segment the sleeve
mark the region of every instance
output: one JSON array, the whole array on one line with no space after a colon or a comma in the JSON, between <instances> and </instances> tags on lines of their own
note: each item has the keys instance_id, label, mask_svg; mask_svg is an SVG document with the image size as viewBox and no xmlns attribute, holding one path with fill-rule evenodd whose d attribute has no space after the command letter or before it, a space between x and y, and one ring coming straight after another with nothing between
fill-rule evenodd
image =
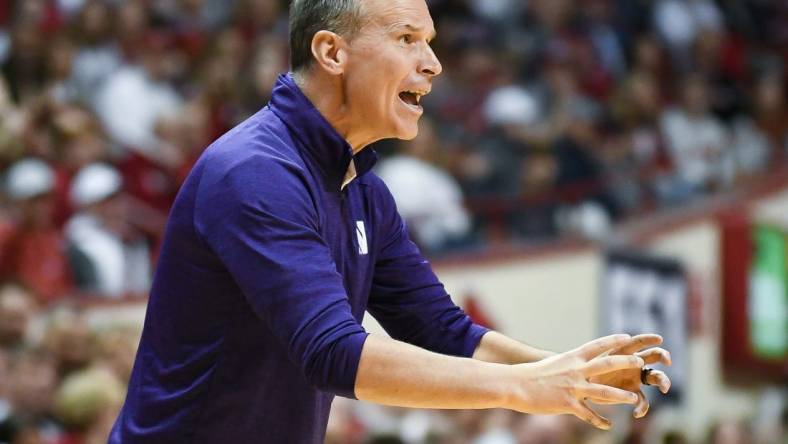
<instances>
[{"instance_id":1,"label":"sleeve","mask_svg":"<svg viewBox=\"0 0 788 444\"><path fill-rule=\"evenodd\" d=\"M368 308L370 313L393 338L439 353L467 357L471 357L482 337L489 330L472 322L469 316L453 303L442 284L434 273L429 262L423 257L418 248L409 238L406 225L398 213L393 198L381 180L378 185L381 204L378 215L381 219L382 229L378 239L382 239L376 259L372 286Z\"/></svg>"},{"instance_id":2,"label":"sleeve","mask_svg":"<svg viewBox=\"0 0 788 444\"><path fill-rule=\"evenodd\" d=\"M269 325L271 330L310 383L319 389L355 399L354 384L362 347L367 334L353 316L341 278L337 271L328 246L318 232L318 215L299 167L281 161L253 162L245 160L215 179L203 176L195 207L195 227L209 247L217 254L242 291L255 313Z\"/></svg>"}]
</instances>

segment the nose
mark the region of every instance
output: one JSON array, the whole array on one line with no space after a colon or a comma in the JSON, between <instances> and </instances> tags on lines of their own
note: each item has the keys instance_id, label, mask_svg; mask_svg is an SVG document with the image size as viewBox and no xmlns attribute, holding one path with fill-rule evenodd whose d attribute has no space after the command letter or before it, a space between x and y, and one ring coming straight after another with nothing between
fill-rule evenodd
<instances>
[{"instance_id":1,"label":"nose","mask_svg":"<svg viewBox=\"0 0 788 444\"><path fill-rule=\"evenodd\" d=\"M432 49L428 44L424 44L425 50L424 50L421 64L419 68L419 72L426 75L431 77L438 76L442 71L442 66L440 62Z\"/></svg>"}]
</instances>

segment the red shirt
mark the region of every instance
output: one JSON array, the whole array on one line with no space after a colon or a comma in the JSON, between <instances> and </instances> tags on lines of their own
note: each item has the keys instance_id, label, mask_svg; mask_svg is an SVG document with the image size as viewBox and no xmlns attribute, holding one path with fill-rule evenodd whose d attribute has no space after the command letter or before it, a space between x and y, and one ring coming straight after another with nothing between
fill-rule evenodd
<instances>
[{"instance_id":1,"label":"red shirt","mask_svg":"<svg viewBox=\"0 0 788 444\"><path fill-rule=\"evenodd\" d=\"M64 240L60 232L56 230L33 230L25 231L19 230L7 244L2 254L2 274L7 277L15 278L23 284L36 292L43 302L50 302L61 298L73 289L72 277L68 261L64 253Z\"/></svg>"}]
</instances>

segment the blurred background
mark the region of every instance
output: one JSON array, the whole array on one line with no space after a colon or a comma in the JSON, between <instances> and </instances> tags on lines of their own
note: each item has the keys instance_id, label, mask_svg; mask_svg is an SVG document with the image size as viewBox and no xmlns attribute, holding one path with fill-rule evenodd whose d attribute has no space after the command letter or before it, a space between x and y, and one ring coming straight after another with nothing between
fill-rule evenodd
<instances>
[{"instance_id":1,"label":"blurred background","mask_svg":"<svg viewBox=\"0 0 788 444\"><path fill-rule=\"evenodd\" d=\"M636 422L627 409L603 409L615 422L614 432L596 432L573 418L520 415L505 411L430 411L387 408L336 398L328 432L329 443L439 443L504 444L636 443L787 444L788 352L788 1L777 0L428 0L439 35L433 45L445 69L426 101L419 137L412 142L384 141L374 147L383 157L376 170L390 186L414 239L431 260L453 298L477 320L525 342L562 352L608 332L660 332L673 355L673 389L667 398L651 392L652 412ZM123 397L135 352L167 211L180 185L202 150L215 138L266 104L277 75L288 70L286 0L0 0L0 443L104 443ZM372 319L365 320L368 330L381 331Z\"/></svg>"}]
</instances>

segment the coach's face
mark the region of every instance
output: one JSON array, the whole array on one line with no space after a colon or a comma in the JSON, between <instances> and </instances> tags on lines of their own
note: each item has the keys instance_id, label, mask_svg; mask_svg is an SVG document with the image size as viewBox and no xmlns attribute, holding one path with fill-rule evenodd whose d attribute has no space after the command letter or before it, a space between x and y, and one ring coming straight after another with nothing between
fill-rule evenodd
<instances>
[{"instance_id":1,"label":"coach's face","mask_svg":"<svg viewBox=\"0 0 788 444\"><path fill-rule=\"evenodd\" d=\"M420 100L430 92L432 79L443 69L429 44L435 34L434 25L424 0L365 0L364 5L364 19L362 27L348 45L348 56L344 72L347 111L351 119L378 138L390 138L413 139L418 131L418 121L423 112Z\"/></svg>"}]
</instances>

